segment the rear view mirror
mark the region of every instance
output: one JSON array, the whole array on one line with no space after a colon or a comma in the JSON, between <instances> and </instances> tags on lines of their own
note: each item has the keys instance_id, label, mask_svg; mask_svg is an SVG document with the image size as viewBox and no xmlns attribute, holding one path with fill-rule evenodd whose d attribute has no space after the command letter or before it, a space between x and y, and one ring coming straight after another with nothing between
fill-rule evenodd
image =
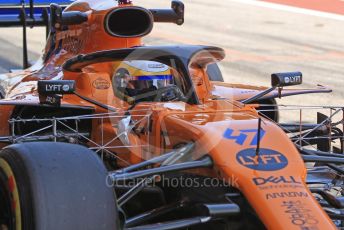
<instances>
[{"instance_id":1,"label":"rear view mirror","mask_svg":"<svg viewBox=\"0 0 344 230\"><path fill-rule=\"evenodd\" d=\"M38 93L41 95L49 95L62 94L60 95L67 94L73 94L75 90L75 81L73 80L42 80L38 81Z\"/></svg>"},{"instance_id":2,"label":"rear view mirror","mask_svg":"<svg viewBox=\"0 0 344 230\"><path fill-rule=\"evenodd\" d=\"M271 75L271 88L269 88L251 97L241 101L242 103L247 104L254 102L260 99L277 88L279 88L278 92L280 97L281 89L282 87L287 86L299 85L302 84L302 73L300 72L286 72L284 73L275 73Z\"/></svg>"},{"instance_id":3,"label":"rear view mirror","mask_svg":"<svg viewBox=\"0 0 344 230\"><path fill-rule=\"evenodd\" d=\"M298 85L302 84L302 73L300 72L287 72L285 73L275 73L271 75L271 83L272 87L280 87L289 86Z\"/></svg>"},{"instance_id":4,"label":"rear view mirror","mask_svg":"<svg viewBox=\"0 0 344 230\"><path fill-rule=\"evenodd\" d=\"M37 84L37 90L39 94L39 99L41 104L45 104L55 106L59 106L61 105L61 101L62 95L67 94L73 94L75 91L75 81L73 80L39 80Z\"/></svg>"}]
</instances>

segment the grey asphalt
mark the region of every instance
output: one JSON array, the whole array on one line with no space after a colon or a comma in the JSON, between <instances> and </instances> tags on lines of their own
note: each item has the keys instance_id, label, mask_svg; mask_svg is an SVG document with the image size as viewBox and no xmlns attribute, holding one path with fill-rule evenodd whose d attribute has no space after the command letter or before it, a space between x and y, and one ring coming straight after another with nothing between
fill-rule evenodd
<instances>
[{"instance_id":1,"label":"grey asphalt","mask_svg":"<svg viewBox=\"0 0 344 230\"><path fill-rule=\"evenodd\" d=\"M155 24L152 34L143 40L148 44L179 44L183 43L196 44L206 44L219 46L225 49L228 56L222 64L223 73L227 82L251 84L266 86L270 85L270 74L274 72L293 71L301 71L304 75L304 87L312 87L320 84L331 88L335 91L330 95L317 95L301 96L285 99L282 103L292 103L344 105L344 21L283 11L244 4L230 0L217 1L199 0L186 0L186 19L183 27L169 24ZM22 62L21 51L21 29L6 29L0 28L0 72L4 72L11 68L19 68ZM30 60L38 58L43 47L45 36L43 28L30 30L29 39ZM164 8L169 7L169 1L163 0L138 0L134 2L150 8Z\"/></svg>"}]
</instances>

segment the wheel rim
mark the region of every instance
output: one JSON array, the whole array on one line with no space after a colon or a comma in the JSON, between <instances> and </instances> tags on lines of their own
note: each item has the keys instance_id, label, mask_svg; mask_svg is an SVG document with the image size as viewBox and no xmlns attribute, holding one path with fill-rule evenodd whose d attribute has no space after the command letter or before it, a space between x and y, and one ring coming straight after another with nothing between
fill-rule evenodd
<instances>
[{"instance_id":1,"label":"wheel rim","mask_svg":"<svg viewBox=\"0 0 344 230\"><path fill-rule=\"evenodd\" d=\"M0 230L10 229L14 229L21 230L21 216L19 200L19 196L15 179L12 171L10 167L7 162L0 158L0 205L1 203L0 210Z\"/></svg>"}]
</instances>

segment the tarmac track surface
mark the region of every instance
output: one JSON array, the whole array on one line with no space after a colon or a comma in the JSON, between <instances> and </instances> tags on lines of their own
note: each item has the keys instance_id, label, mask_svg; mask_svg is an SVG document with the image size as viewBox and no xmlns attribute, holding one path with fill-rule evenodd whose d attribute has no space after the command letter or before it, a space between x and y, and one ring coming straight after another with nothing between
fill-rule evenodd
<instances>
[{"instance_id":1,"label":"tarmac track surface","mask_svg":"<svg viewBox=\"0 0 344 230\"><path fill-rule=\"evenodd\" d=\"M252 0L224 0L220 1L198 0L185 0L186 10L186 19L183 27L170 24L155 24L152 34L143 40L148 44L199 44L220 46L225 49L227 56L222 65L223 74L226 82L240 83L269 86L270 82L270 74L274 72L293 71L302 71L304 76L304 87L312 87L318 84L330 87L335 91L331 94L325 94L300 96L284 99L279 103L288 104L303 104L344 105L344 17L338 14L343 12L339 6L331 8L321 7L320 11L329 12L325 13L314 11L319 9L310 3L310 0L266 0L272 2L284 3L288 5L302 7L313 11L299 10L299 8L290 7L285 9L283 5ZM0 34L0 72L5 72L11 68L17 68L21 66L21 29L6 29L2 28ZM29 32L29 43L30 57L33 61L39 56L44 44L45 32L44 28L35 28ZM170 6L170 2L166 0L134 0L134 3L150 8L165 8ZM338 0L325 0L326 4L344 4ZM311 3L320 2L320 0L315 0Z\"/></svg>"}]
</instances>

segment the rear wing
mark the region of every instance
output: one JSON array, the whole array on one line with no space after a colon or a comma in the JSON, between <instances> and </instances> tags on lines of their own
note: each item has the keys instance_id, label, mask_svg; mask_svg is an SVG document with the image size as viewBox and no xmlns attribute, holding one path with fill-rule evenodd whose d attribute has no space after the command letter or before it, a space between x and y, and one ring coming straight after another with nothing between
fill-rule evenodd
<instances>
[{"instance_id":1,"label":"rear wing","mask_svg":"<svg viewBox=\"0 0 344 230\"><path fill-rule=\"evenodd\" d=\"M0 27L18 27L24 24L31 27L36 26L49 26L49 16L50 10L49 6L52 1L50 0L6 0L1 2L0 3ZM54 3L59 4L63 9L74 1L68 0L53 0Z\"/></svg>"},{"instance_id":2,"label":"rear wing","mask_svg":"<svg viewBox=\"0 0 344 230\"><path fill-rule=\"evenodd\" d=\"M50 15L51 7L49 7L51 0L5 0L0 2L0 27L23 27L23 67L24 69L29 67L27 45L27 35L26 31L28 25L30 27L39 26L46 26L46 36L48 36L50 28ZM54 0L54 2L60 4L61 8L64 8L72 2L71 0Z\"/></svg>"}]
</instances>

